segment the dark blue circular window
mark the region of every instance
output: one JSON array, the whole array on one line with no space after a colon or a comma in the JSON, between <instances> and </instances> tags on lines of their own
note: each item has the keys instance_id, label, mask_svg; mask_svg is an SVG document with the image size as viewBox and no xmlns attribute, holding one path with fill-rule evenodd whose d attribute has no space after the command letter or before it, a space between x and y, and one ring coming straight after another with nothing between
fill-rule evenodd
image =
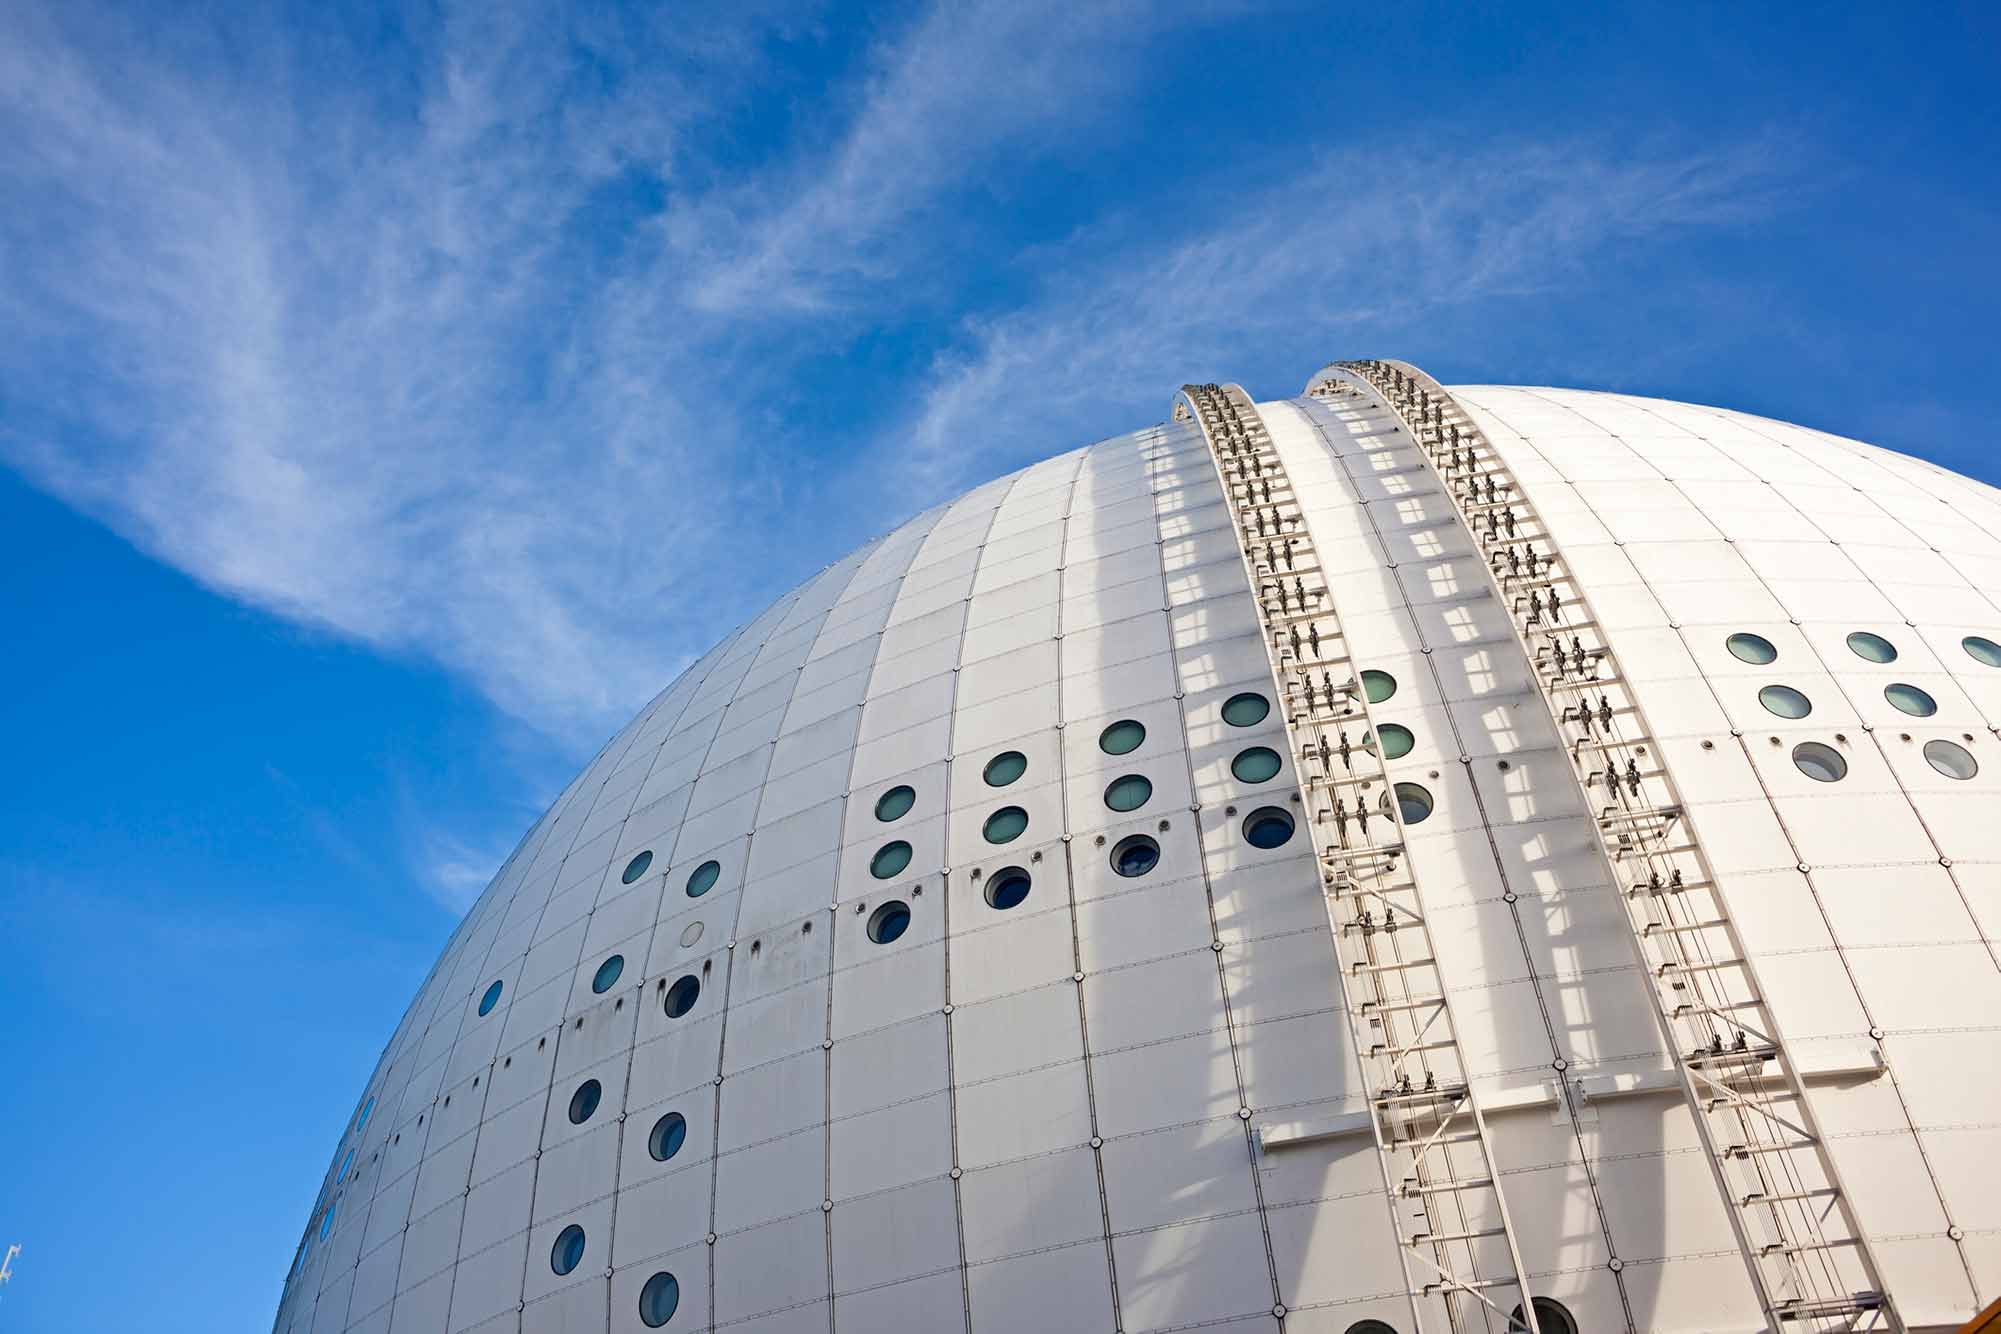
<instances>
[{"instance_id":1,"label":"dark blue circular window","mask_svg":"<svg viewBox=\"0 0 2001 1334\"><path fill-rule=\"evenodd\" d=\"M653 860L653 853L648 849L637 854L629 861L622 874L622 883L629 885L633 883L646 873Z\"/></svg>"},{"instance_id":2,"label":"dark blue circular window","mask_svg":"<svg viewBox=\"0 0 2001 1334\"><path fill-rule=\"evenodd\" d=\"M1113 848L1110 861L1115 873L1123 877L1138 877L1150 872L1160 861L1160 848L1157 842L1147 835L1132 835L1120 840Z\"/></svg>"},{"instance_id":3,"label":"dark blue circular window","mask_svg":"<svg viewBox=\"0 0 2001 1334\"><path fill-rule=\"evenodd\" d=\"M717 882L721 870L719 862L710 859L697 867L686 883L686 895L692 898L701 896L709 891Z\"/></svg>"},{"instance_id":4,"label":"dark blue circular window","mask_svg":"<svg viewBox=\"0 0 2001 1334\"><path fill-rule=\"evenodd\" d=\"M1272 849L1283 845L1292 837L1295 825L1290 813L1278 807L1263 807L1252 812L1243 823L1244 836L1252 845L1261 849Z\"/></svg>"},{"instance_id":5,"label":"dark blue circular window","mask_svg":"<svg viewBox=\"0 0 2001 1334\"><path fill-rule=\"evenodd\" d=\"M624 962L622 954L615 954L605 959L598 967L592 981L592 990L594 994L602 994L616 984L622 973Z\"/></svg>"},{"instance_id":6,"label":"dark blue circular window","mask_svg":"<svg viewBox=\"0 0 2001 1334\"><path fill-rule=\"evenodd\" d=\"M657 1120L649 1134L648 1147L650 1156L657 1161L669 1161L681 1148L686 1138L687 1128L685 1118L679 1112L670 1112Z\"/></svg>"},{"instance_id":7,"label":"dark blue circular window","mask_svg":"<svg viewBox=\"0 0 2001 1334\"><path fill-rule=\"evenodd\" d=\"M571 1099L568 1110L569 1121L574 1124L581 1124L590 1119L600 1105L602 1090L600 1082L593 1077L578 1086Z\"/></svg>"},{"instance_id":8,"label":"dark blue circular window","mask_svg":"<svg viewBox=\"0 0 2001 1334\"><path fill-rule=\"evenodd\" d=\"M993 908L1002 910L1011 909L1025 900L1029 893L1032 882L1029 873L1021 867L1008 867L994 874L988 881L985 892L986 901Z\"/></svg>"},{"instance_id":9,"label":"dark blue circular window","mask_svg":"<svg viewBox=\"0 0 2001 1334\"><path fill-rule=\"evenodd\" d=\"M552 1247L550 1261L552 1270L559 1275L568 1275L581 1263L586 1247L586 1237L583 1229L574 1223L565 1227L558 1235Z\"/></svg>"},{"instance_id":10,"label":"dark blue circular window","mask_svg":"<svg viewBox=\"0 0 2001 1334\"><path fill-rule=\"evenodd\" d=\"M867 923L867 933L870 940L879 944L886 944L895 941L906 931L911 919L911 910L906 902L894 900L877 907Z\"/></svg>"},{"instance_id":11,"label":"dark blue circular window","mask_svg":"<svg viewBox=\"0 0 2001 1334\"><path fill-rule=\"evenodd\" d=\"M683 976L668 989L663 1002L664 1010L668 1018L680 1018L693 1008L700 993L700 982L693 974Z\"/></svg>"},{"instance_id":12,"label":"dark blue circular window","mask_svg":"<svg viewBox=\"0 0 2001 1334\"><path fill-rule=\"evenodd\" d=\"M647 1327L655 1328L665 1325L674 1315L678 1307L680 1293L677 1279L671 1273L663 1271L652 1275L642 1288L638 1304L640 1318Z\"/></svg>"},{"instance_id":13,"label":"dark blue circular window","mask_svg":"<svg viewBox=\"0 0 2001 1334\"><path fill-rule=\"evenodd\" d=\"M482 1017L490 1013L498 1002L503 990L503 983L499 980L494 980L483 994L478 1006L477 1014Z\"/></svg>"}]
</instances>

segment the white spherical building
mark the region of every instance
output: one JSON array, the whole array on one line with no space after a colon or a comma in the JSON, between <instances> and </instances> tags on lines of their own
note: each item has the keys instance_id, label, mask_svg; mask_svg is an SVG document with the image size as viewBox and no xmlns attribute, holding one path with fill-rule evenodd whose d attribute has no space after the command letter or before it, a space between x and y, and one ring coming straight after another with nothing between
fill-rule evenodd
<instances>
[{"instance_id":1,"label":"white spherical building","mask_svg":"<svg viewBox=\"0 0 2001 1334\"><path fill-rule=\"evenodd\" d=\"M286 1334L572 1334L577 1331L1345 1334L1952 1328L2001 1292L2001 537L2001 493L1911 457L1719 409L1569 390L1440 386L1401 362L1330 365L1296 399L1253 405L1236 389L1186 388L1170 422L1053 458L940 506L824 571L715 647L619 732L533 828L458 929L382 1055L330 1166L277 1314Z\"/></svg>"}]
</instances>

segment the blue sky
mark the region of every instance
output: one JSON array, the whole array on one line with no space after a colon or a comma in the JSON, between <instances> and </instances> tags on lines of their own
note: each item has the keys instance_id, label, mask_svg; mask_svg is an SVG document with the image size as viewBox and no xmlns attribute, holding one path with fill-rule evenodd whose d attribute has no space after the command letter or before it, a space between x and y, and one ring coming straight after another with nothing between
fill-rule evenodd
<instances>
[{"instance_id":1,"label":"blue sky","mask_svg":"<svg viewBox=\"0 0 2001 1334\"><path fill-rule=\"evenodd\" d=\"M688 660L781 590L929 503L1037 457L1159 419L1183 379L1235 377L1260 396L1288 395L1334 356L1403 355L1448 380L1595 386L1744 408L1900 448L1994 481L2001 235L2000 21L1980 6L1551 8L1107 3L547 5L160 7L16 0L0 19L0 598L11 651L0 657L0 1007L9 1028L0 1083L0 1242L25 1248L0 1296L0 1334L124 1328L136 1300L153 1332L266 1328L328 1152L379 1049L455 919L534 815L601 740Z\"/></svg>"}]
</instances>

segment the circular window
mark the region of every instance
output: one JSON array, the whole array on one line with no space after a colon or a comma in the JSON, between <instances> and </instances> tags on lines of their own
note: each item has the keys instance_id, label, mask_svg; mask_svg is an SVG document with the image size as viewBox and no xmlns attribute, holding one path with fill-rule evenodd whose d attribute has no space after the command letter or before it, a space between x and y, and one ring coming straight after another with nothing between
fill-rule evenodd
<instances>
[{"instance_id":1,"label":"circular window","mask_svg":"<svg viewBox=\"0 0 2001 1334\"><path fill-rule=\"evenodd\" d=\"M697 867L687 880L685 890L687 896L691 898L700 897L709 891L718 881L721 868L718 861L708 860Z\"/></svg>"},{"instance_id":2,"label":"circular window","mask_svg":"<svg viewBox=\"0 0 2001 1334\"><path fill-rule=\"evenodd\" d=\"M1027 762L1025 755L1018 751L1006 751L992 758L983 769L983 779L989 786L998 787L1006 786L1016 781L1025 773Z\"/></svg>"},{"instance_id":3,"label":"circular window","mask_svg":"<svg viewBox=\"0 0 2001 1334\"><path fill-rule=\"evenodd\" d=\"M1419 784L1411 782L1399 782L1393 786L1399 813L1404 824L1409 825L1420 823L1429 818L1435 808L1435 801L1429 790Z\"/></svg>"},{"instance_id":4,"label":"circular window","mask_svg":"<svg viewBox=\"0 0 2001 1334\"><path fill-rule=\"evenodd\" d=\"M357 1131L364 1128L371 1114L376 1101L374 1096L369 1096L358 1115L356 1126Z\"/></svg>"},{"instance_id":5,"label":"circular window","mask_svg":"<svg viewBox=\"0 0 2001 1334\"><path fill-rule=\"evenodd\" d=\"M487 988L478 1005L477 1014L482 1017L490 1013L498 1002L503 990L503 982L495 979Z\"/></svg>"},{"instance_id":6,"label":"circular window","mask_svg":"<svg viewBox=\"0 0 2001 1334\"><path fill-rule=\"evenodd\" d=\"M690 923L684 929L679 938L680 945L685 948L691 947L699 941L704 933L704 923L698 920Z\"/></svg>"},{"instance_id":7,"label":"circular window","mask_svg":"<svg viewBox=\"0 0 2001 1334\"><path fill-rule=\"evenodd\" d=\"M558 1235L552 1247L550 1262L552 1270L559 1275L569 1275L581 1263L586 1247L586 1237L583 1229L574 1223L565 1227Z\"/></svg>"},{"instance_id":8,"label":"circular window","mask_svg":"<svg viewBox=\"0 0 2001 1334\"><path fill-rule=\"evenodd\" d=\"M665 1162L672 1159L684 1144L687 1132L687 1124L683 1115L677 1112L671 1112L657 1119L648 1137L648 1151L653 1160Z\"/></svg>"},{"instance_id":9,"label":"circular window","mask_svg":"<svg viewBox=\"0 0 2001 1334\"><path fill-rule=\"evenodd\" d=\"M1884 693L1886 700L1899 710L1912 716L1929 717L1937 712L1936 701L1923 689L1907 683L1893 683L1885 688Z\"/></svg>"},{"instance_id":10,"label":"circular window","mask_svg":"<svg viewBox=\"0 0 2001 1334\"><path fill-rule=\"evenodd\" d=\"M339 1184L346 1179L348 1172L352 1165L356 1152L355 1148L350 1148L344 1158L335 1178L335 1184Z\"/></svg>"},{"instance_id":11,"label":"circular window","mask_svg":"<svg viewBox=\"0 0 2001 1334\"><path fill-rule=\"evenodd\" d=\"M1282 770L1282 760L1276 751L1266 747L1252 747L1241 752L1231 761L1231 770L1234 776L1241 781L1254 784L1265 782L1276 776Z\"/></svg>"},{"instance_id":12,"label":"circular window","mask_svg":"<svg viewBox=\"0 0 2001 1334\"><path fill-rule=\"evenodd\" d=\"M668 989L663 1002L664 1010L668 1018L679 1018L688 1013L694 1006L701 990L699 980L692 974L683 976Z\"/></svg>"},{"instance_id":13,"label":"circular window","mask_svg":"<svg viewBox=\"0 0 2001 1334\"><path fill-rule=\"evenodd\" d=\"M1811 703L1805 695L1791 687L1780 685L1769 685L1761 688L1758 696L1761 704L1772 714L1789 719L1803 718L1811 712Z\"/></svg>"},{"instance_id":14,"label":"circular window","mask_svg":"<svg viewBox=\"0 0 2001 1334\"><path fill-rule=\"evenodd\" d=\"M1224 721L1233 726L1242 727L1251 726L1263 721L1269 715L1270 705L1266 696L1253 692L1244 692L1233 696L1224 703L1221 710Z\"/></svg>"},{"instance_id":15,"label":"circular window","mask_svg":"<svg viewBox=\"0 0 2001 1334\"><path fill-rule=\"evenodd\" d=\"M1948 777L1959 780L1966 780L1974 777L1978 771L1978 766L1973 756L1965 749L1952 741L1937 739L1925 743L1923 750L1924 757L1935 770Z\"/></svg>"},{"instance_id":16,"label":"circular window","mask_svg":"<svg viewBox=\"0 0 2001 1334\"><path fill-rule=\"evenodd\" d=\"M1776 648L1764 637L1746 632L1731 634L1726 640L1726 647L1731 654L1740 660L1755 665L1764 665L1773 662L1777 656Z\"/></svg>"},{"instance_id":17,"label":"circular window","mask_svg":"<svg viewBox=\"0 0 2001 1334\"><path fill-rule=\"evenodd\" d=\"M329 1235L333 1225L337 1208L337 1203L329 1205L322 1218L322 1222L319 1231L320 1240L325 1240Z\"/></svg>"},{"instance_id":18,"label":"circular window","mask_svg":"<svg viewBox=\"0 0 2001 1334\"><path fill-rule=\"evenodd\" d=\"M985 891L985 901L993 908L1003 910L1014 908L1025 900L1031 887L1031 878L1027 871L1020 867L1006 867L988 879Z\"/></svg>"},{"instance_id":19,"label":"circular window","mask_svg":"<svg viewBox=\"0 0 2001 1334\"><path fill-rule=\"evenodd\" d=\"M1390 723L1381 725L1377 730L1377 736L1370 737L1366 743L1372 751L1377 748L1376 743L1379 736L1381 759L1396 759L1408 754L1414 747L1414 734L1407 728L1398 724Z\"/></svg>"},{"instance_id":20,"label":"circular window","mask_svg":"<svg viewBox=\"0 0 2001 1334\"><path fill-rule=\"evenodd\" d=\"M1578 1326L1568 1309L1559 1302L1551 1298L1535 1297L1532 1301L1537 1325L1543 1334L1578 1334ZM1511 1319L1511 1327L1518 1326L1525 1329L1527 1325L1522 1308L1518 1305L1514 1310Z\"/></svg>"},{"instance_id":21,"label":"circular window","mask_svg":"<svg viewBox=\"0 0 2001 1334\"><path fill-rule=\"evenodd\" d=\"M1123 877L1137 877L1149 873L1160 861L1160 847L1154 839L1145 835L1132 835L1120 840L1113 848L1110 860L1115 873Z\"/></svg>"},{"instance_id":22,"label":"circular window","mask_svg":"<svg viewBox=\"0 0 2001 1334\"><path fill-rule=\"evenodd\" d=\"M904 934L911 920L911 911L907 903L899 900L893 900L878 907L871 915L867 924L867 933L870 940L878 944L892 943Z\"/></svg>"},{"instance_id":23,"label":"circular window","mask_svg":"<svg viewBox=\"0 0 2001 1334\"><path fill-rule=\"evenodd\" d=\"M1372 1319L1364 1319L1353 1324L1346 1329L1345 1334L1397 1334L1395 1328L1383 1321Z\"/></svg>"},{"instance_id":24,"label":"circular window","mask_svg":"<svg viewBox=\"0 0 2001 1334\"><path fill-rule=\"evenodd\" d=\"M640 1292L638 1307L641 1320L647 1327L659 1327L665 1325L677 1311L680 1294L677 1279L670 1273L664 1271L653 1274L647 1281Z\"/></svg>"},{"instance_id":25,"label":"circular window","mask_svg":"<svg viewBox=\"0 0 2001 1334\"><path fill-rule=\"evenodd\" d=\"M628 885L633 883L646 873L653 860L652 850L645 850L637 854L629 861L622 874L622 883Z\"/></svg>"},{"instance_id":26,"label":"circular window","mask_svg":"<svg viewBox=\"0 0 2001 1334\"><path fill-rule=\"evenodd\" d=\"M1150 798L1153 792L1151 781L1141 775L1127 775L1114 780L1105 790L1104 801L1108 808L1117 812L1129 812L1143 806Z\"/></svg>"},{"instance_id":27,"label":"circular window","mask_svg":"<svg viewBox=\"0 0 2001 1334\"><path fill-rule=\"evenodd\" d=\"M1398 684L1393 676L1385 672L1371 669L1361 672L1361 681L1369 703L1381 703L1392 697L1398 688Z\"/></svg>"},{"instance_id":28,"label":"circular window","mask_svg":"<svg viewBox=\"0 0 2001 1334\"><path fill-rule=\"evenodd\" d=\"M1245 838L1254 846L1263 849L1277 848L1289 841L1296 826L1291 815L1279 807L1264 807L1256 810L1245 818L1242 827Z\"/></svg>"},{"instance_id":29,"label":"circular window","mask_svg":"<svg viewBox=\"0 0 2001 1334\"><path fill-rule=\"evenodd\" d=\"M1101 751L1113 755L1122 755L1132 752L1143 743L1146 733L1144 726L1136 720L1126 719L1114 723L1105 728L1098 739Z\"/></svg>"},{"instance_id":30,"label":"circular window","mask_svg":"<svg viewBox=\"0 0 2001 1334\"><path fill-rule=\"evenodd\" d=\"M996 811L987 818L983 826L983 835L987 842L994 844L1005 844L1020 836L1027 829L1029 817L1025 809L1017 806L1009 806Z\"/></svg>"},{"instance_id":31,"label":"circular window","mask_svg":"<svg viewBox=\"0 0 2001 1334\"><path fill-rule=\"evenodd\" d=\"M614 954L603 961L597 969L592 982L592 990L594 994L602 994L615 985L622 973L624 962L622 954Z\"/></svg>"},{"instance_id":32,"label":"circular window","mask_svg":"<svg viewBox=\"0 0 2001 1334\"><path fill-rule=\"evenodd\" d=\"M899 785L882 794L875 805L875 817L882 822L892 822L910 811L914 805L916 794L911 786Z\"/></svg>"},{"instance_id":33,"label":"circular window","mask_svg":"<svg viewBox=\"0 0 2001 1334\"><path fill-rule=\"evenodd\" d=\"M899 840L885 845L876 852L870 862L870 872L876 879L890 879L908 867L912 858L912 849L909 843Z\"/></svg>"},{"instance_id":34,"label":"circular window","mask_svg":"<svg viewBox=\"0 0 2001 1334\"><path fill-rule=\"evenodd\" d=\"M2001 667L2001 645L1981 636L1967 636L1962 641L1962 646L1969 655L1982 664L1991 667Z\"/></svg>"},{"instance_id":35,"label":"circular window","mask_svg":"<svg viewBox=\"0 0 2001 1334\"><path fill-rule=\"evenodd\" d=\"M1896 648L1886 639L1871 632L1857 631L1846 636L1846 644L1857 656L1875 663L1889 663L1895 661L1898 655Z\"/></svg>"},{"instance_id":36,"label":"circular window","mask_svg":"<svg viewBox=\"0 0 2001 1334\"><path fill-rule=\"evenodd\" d=\"M582 1124L594 1114L600 1104L602 1093L601 1083L595 1078L586 1081L575 1090L569 1104L568 1115L572 1124Z\"/></svg>"},{"instance_id":37,"label":"circular window","mask_svg":"<svg viewBox=\"0 0 2001 1334\"><path fill-rule=\"evenodd\" d=\"M1793 763L1804 773L1819 782L1835 782L1845 777L1848 767L1845 758L1833 748L1819 742L1808 742L1797 745L1792 752Z\"/></svg>"}]
</instances>

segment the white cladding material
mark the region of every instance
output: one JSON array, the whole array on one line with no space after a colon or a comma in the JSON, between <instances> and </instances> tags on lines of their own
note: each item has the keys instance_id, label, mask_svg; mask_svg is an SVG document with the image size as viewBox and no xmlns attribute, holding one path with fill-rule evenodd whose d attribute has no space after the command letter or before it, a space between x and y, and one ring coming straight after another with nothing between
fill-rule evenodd
<instances>
[{"instance_id":1,"label":"white cladding material","mask_svg":"<svg viewBox=\"0 0 2001 1334\"><path fill-rule=\"evenodd\" d=\"M1206 446L1178 423L1062 455L966 494L829 568L709 652L613 739L528 834L454 935L387 1048L335 1153L276 1321L291 1333L642 1330L642 1302L679 1294L664 1330L1346 1331L1371 1318L1409 1334L1406 1303L1307 838L1261 849L1244 832L1256 808L1296 809L1290 769L1246 782L1232 761L1258 745L1286 755L1278 712L1233 725L1224 701L1273 692L1254 608ZM1740 414L1593 393L1487 388L1457 391L1548 519L1634 675L1802 1066L1862 1221L1911 1324L1961 1319L2001 1289L1997 1061L2001 673L1960 646L2001 629L2001 495L1912 459ZM1396 683L1375 713L1413 734L1393 768L1436 801L1411 844L1531 1281L1590 1329L1751 1330L1760 1316L1660 1041L1585 813L1473 548L1402 431L1317 399L1261 405L1306 507L1357 655ZM1790 757L1807 740L1836 748L1848 776L1816 783ZM1980 766L1962 782L1926 763L1925 742L1950 739ZM1758 702L1765 684L1802 691L1812 712L1787 720ZM1768 639L1777 659L1753 666L1723 647L1740 631ZM1875 663L1847 645L1858 630L1888 639L1897 659ZM1883 691L1919 687L1937 711L1913 717ZM1150 870L1116 873L1135 838L1158 847ZM1011 867L1030 881L1018 905L995 907Z\"/></svg>"}]
</instances>

